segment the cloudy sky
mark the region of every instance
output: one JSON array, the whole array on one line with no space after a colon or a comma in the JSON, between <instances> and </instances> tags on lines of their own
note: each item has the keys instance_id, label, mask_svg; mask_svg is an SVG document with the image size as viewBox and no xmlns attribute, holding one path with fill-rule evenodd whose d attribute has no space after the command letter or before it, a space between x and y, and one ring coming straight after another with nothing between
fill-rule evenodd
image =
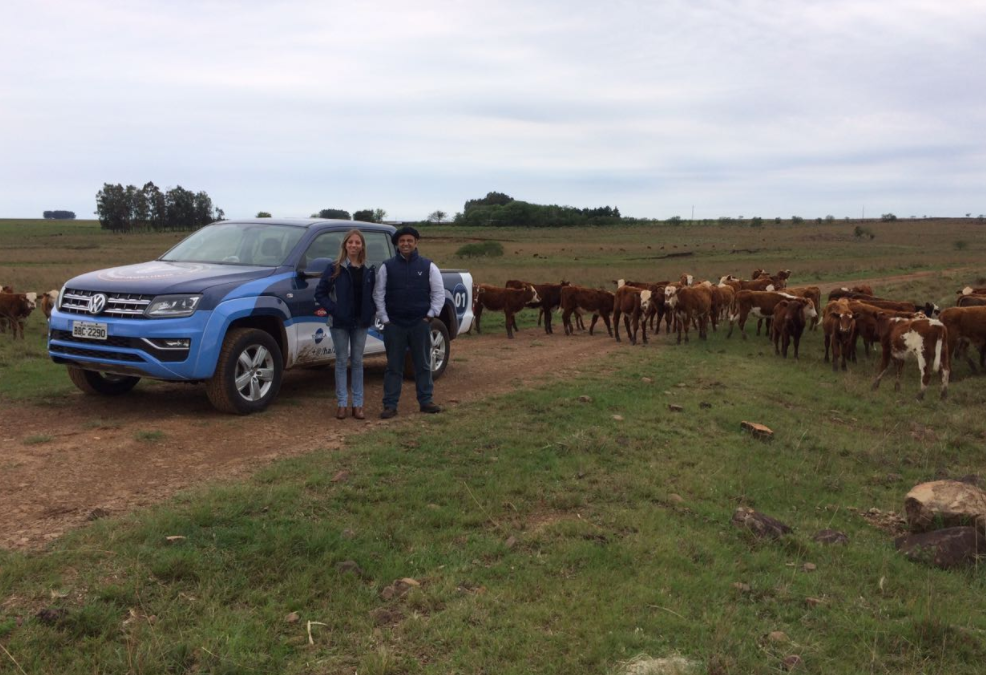
<instances>
[{"instance_id":1,"label":"cloudy sky","mask_svg":"<svg viewBox=\"0 0 986 675\"><path fill-rule=\"evenodd\" d=\"M384 208L392 219L420 219L439 209L454 215L466 201L496 190L527 201L578 206L614 206L635 217L805 216L986 214L986 2L966 0L622 0L380 1L5 0L0 34L0 217L40 217L42 210L67 209L89 218L104 182L206 190L229 217L251 216L263 209L277 216L305 216L322 208Z\"/></svg>"}]
</instances>

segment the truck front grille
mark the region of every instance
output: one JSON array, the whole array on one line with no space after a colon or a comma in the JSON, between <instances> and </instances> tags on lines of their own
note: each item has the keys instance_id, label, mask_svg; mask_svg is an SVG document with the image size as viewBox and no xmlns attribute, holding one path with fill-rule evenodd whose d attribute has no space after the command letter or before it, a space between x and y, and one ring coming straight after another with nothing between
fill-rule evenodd
<instances>
[{"instance_id":1,"label":"truck front grille","mask_svg":"<svg viewBox=\"0 0 986 675\"><path fill-rule=\"evenodd\" d=\"M107 300L105 308L98 316L105 316L140 319L144 318L144 311L154 296L150 295L111 293L105 293ZM64 293L60 310L64 312L89 316L94 316L88 312L90 298L99 291L80 290L67 288Z\"/></svg>"}]
</instances>

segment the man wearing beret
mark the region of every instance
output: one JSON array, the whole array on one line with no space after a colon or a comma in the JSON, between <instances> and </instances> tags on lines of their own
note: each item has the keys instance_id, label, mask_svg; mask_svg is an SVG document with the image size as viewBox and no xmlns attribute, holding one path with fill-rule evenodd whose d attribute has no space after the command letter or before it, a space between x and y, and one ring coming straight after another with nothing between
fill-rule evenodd
<instances>
[{"instance_id":1,"label":"man wearing beret","mask_svg":"<svg viewBox=\"0 0 986 675\"><path fill-rule=\"evenodd\" d=\"M405 226L393 233L392 240L399 253L383 263L379 269L373 294L378 319L384 324L383 334L387 360L384 386L382 420L397 416L397 408L402 388L405 354L409 348L414 368L417 399L421 413L439 413L442 409L433 402L433 383L431 367L431 319L439 315L444 303L444 287L441 275L436 265L418 254L417 245L420 235L414 227Z\"/></svg>"}]
</instances>

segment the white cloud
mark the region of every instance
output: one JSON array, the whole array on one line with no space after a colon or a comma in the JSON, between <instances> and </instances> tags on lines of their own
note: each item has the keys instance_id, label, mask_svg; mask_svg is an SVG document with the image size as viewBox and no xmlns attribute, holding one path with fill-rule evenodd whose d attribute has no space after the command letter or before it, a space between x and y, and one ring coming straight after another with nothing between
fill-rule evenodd
<instances>
[{"instance_id":1,"label":"white cloud","mask_svg":"<svg viewBox=\"0 0 986 675\"><path fill-rule=\"evenodd\" d=\"M617 203L629 215L667 217L699 201L724 215L759 212L839 214L872 189L893 209L948 214L982 211L984 96L986 6L972 2L850 0L619 2L474 3L322 2L30 2L14 0L0 29L0 144L9 160L0 170L2 216L31 216L53 207L88 213L102 182L177 184L208 191L230 215L248 215L262 208L304 214L328 206L354 209L380 205L396 217L422 217L437 207L454 213L464 201L496 188L538 203L558 202L586 206Z\"/></svg>"}]
</instances>

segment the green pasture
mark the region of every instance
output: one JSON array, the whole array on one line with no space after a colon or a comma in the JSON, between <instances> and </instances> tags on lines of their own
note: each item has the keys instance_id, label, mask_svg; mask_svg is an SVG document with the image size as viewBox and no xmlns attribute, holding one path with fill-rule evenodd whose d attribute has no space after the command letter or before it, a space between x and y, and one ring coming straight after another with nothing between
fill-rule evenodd
<instances>
[{"instance_id":1,"label":"green pasture","mask_svg":"<svg viewBox=\"0 0 986 675\"><path fill-rule=\"evenodd\" d=\"M900 512L905 491L919 481L981 473L986 394L978 378L957 376L949 402L913 400L917 384L911 367L902 393L869 391L871 363L835 375L820 360L818 335L811 335L801 362L776 358L764 339L726 341L720 333L706 342L627 348L566 381L460 406L453 413L363 435L349 448L276 463L248 480L188 492L161 506L102 521L59 540L41 554L0 553L0 645L0 672L287 673L625 673L632 658L680 656L696 662L699 673L777 673L784 656L799 654L806 673L980 673L986 653L986 617L980 609L986 580L980 568L947 572L906 561L894 551L892 535L862 518L871 509ZM795 532L780 542L758 542L729 523L736 507L749 506L789 523ZM743 420L763 422L776 432L773 442L757 441L739 429ZM824 546L813 541L815 531L836 528L849 536L848 546ZM389 596L387 588L403 577L415 580L404 595ZM47 624L34 616L42 609L59 610ZM780 643L766 637L777 630L787 635Z\"/></svg>"},{"instance_id":2,"label":"green pasture","mask_svg":"<svg viewBox=\"0 0 986 675\"><path fill-rule=\"evenodd\" d=\"M785 656L800 655L804 674L979 674L986 659L986 617L981 610L986 578L978 567L948 572L905 560L893 548L893 535L863 516L903 511L903 496L916 482L982 473L986 387L956 362L948 401L939 401L935 379L926 401L918 404L916 366L909 362L900 395L886 379L878 392L869 391L877 356L835 374L822 360L821 334L806 333L800 361L776 357L765 338L726 339L722 331L678 347L663 333L646 346L626 346L602 360L592 358L591 342L606 336L564 336L557 318L555 332L530 348L550 350L553 340L585 340L587 358L579 376L456 407L454 412L369 432L349 447L276 463L248 479L189 491L162 505L95 522L34 553L0 551L0 673L353 673L383 675L406 673L643 673L630 664L676 655L695 663L693 672L719 675L779 673ZM686 270L702 276L790 267L794 284L817 279L866 278L915 269L939 270L918 280L883 284L888 296L951 301L956 288L986 276L984 234L973 221L945 221L937 235L922 232L932 222L869 223L877 238L855 242L851 225L662 227L538 232L429 228L420 247L445 267L468 266L480 281L569 279L595 286L618 276L673 277ZM0 222L0 282L13 277L19 289L57 287L77 264L89 269L147 259L167 248L174 235L107 235L91 223ZM68 405L79 395L44 354L44 319L33 315L25 342L0 339L0 401ZM794 533L777 542L759 542L729 523L736 507L750 506L792 526ZM503 258L458 260L453 251L484 236L503 242ZM772 442L761 442L740 431L741 421L763 422L776 432ZM812 536L825 527L847 533L848 546L822 546ZM149 454L160 451L160 431L137 431ZM629 260L663 252L694 249L692 258ZM483 332L503 332L502 316L486 314ZM533 312L520 317L522 330L537 330ZM968 247L959 250L950 242L961 234ZM846 241L807 237L849 234ZM755 255L722 252L761 247Z\"/></svg>"}]
</instances>

